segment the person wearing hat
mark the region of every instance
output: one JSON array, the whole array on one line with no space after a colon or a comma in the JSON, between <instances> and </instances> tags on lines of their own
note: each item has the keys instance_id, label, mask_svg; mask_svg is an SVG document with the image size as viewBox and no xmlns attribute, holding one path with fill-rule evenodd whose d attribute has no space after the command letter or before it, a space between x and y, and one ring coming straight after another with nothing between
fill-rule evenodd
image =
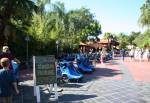
<instances>
[{"instance_id":1,"label":"person wearing hat","mask_svg":"<svg viewBox=\"0 0 150 103\"><path fill-rule=\"evenodd\" d=\"M3 52L9 52L9 50L8 46L3 46L2 51Z\"/></svg>"},{"instance_id":2,"label":"person wearing hat","mask_svg":"<svg viewBox=\"0 0 150 103\"><path fill-rule=\"evenodd\" d=\"M10 51L8 46L3 46L2 51L2 53L0 55L0 59L3 58L8 58L10 62L10 67L8 68L13 69L12 66L11 61L13 60L19 64L20 64L20 61L16 58L15 57ZM0 70L2 68L0 65Z\"/></svg>"}]
</instances>

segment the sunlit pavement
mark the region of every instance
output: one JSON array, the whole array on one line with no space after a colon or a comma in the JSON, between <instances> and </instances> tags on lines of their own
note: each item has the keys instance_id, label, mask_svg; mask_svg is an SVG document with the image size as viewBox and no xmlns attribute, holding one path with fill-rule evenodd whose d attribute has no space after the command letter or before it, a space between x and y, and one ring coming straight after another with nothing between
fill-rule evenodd
<instances>
[{"instance_id":1,"label":"sunlit pavement","mask_svg":"<svg viewBox=\"0 0 150 103\"><path fill-rule=\"evenodd\" d=\"M131 63L129 57L128 59L127 57L123 63L119 58L115 58L115 60L107 62L108 63L102 64L97 64L96 66L96 70L94 73L85 75L82 83L70 83L66 84L62 87L64 91L59 93L59 99L58 101L54 101L52 93L48 93L48 91L41 88L41 94L42 98L41 99L41 103L53 103L52 101L62 103L150 103L150 62L146 62L146 61L142 62L132 61ZM22 77L24 81L21 84L20 88L22 92L19 96L14 98L14 103L35 103L35 99L33 95L33 88L32 73L30 72L26 72Z\"/></svg>"},{"instance_id":2,"label":"sunlit pavement","mask_svg":"<svg viewBox=\"0 0 150 103\"><path fill-rule=\"evenodd\" d=\"M137 81L150 82L150 62L144 61L143 62L137 61L132 61L132 62L127 58L125 63L123 64L125 64L132 75L134 80Z\"/></svg>"}]
</instances>

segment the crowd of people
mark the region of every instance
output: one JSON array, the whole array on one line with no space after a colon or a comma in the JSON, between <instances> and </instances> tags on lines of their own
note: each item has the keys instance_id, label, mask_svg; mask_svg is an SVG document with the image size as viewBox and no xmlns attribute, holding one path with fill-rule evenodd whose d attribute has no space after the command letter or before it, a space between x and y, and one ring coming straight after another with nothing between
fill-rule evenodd
<instances>
[{"instance_id":1,"label":"crowd of people","mask_svg":"<svg viewBox=\"0 0 150 103\"><path fill-rule=\"evenodd\" d=\"M91 49L88 51L84 51L80 50L80 54L82 55L86 55L88 58L93 59L94 59L98 62L103 63L107 61L108 60L112 59L114 54L113 55L113 51L111 51L107 48L105 47L103 47L100 49L95 50L97 49Z\"/></svg>"},{"instance_id":2,"label":"crowd of people","mask_svg":"<svg viewBox=\"0 0 150 103\"><path fill-rule=\"evenodd\" d=\"M146 50L138 48L133 48L129 51L129 55L131 59L131 61L137 60L138 61L142 61L147 59L148 62L150 62L150 49L144 49Z\"/></svg>"},{"instance_id":3,"label":"crowd of people","mask_svg":"<svg viewBox=\"0 0 150 103\"><path fill-rule=\"evenodd\" d=\"M102 63L108 60L112 59L116 56L122 57L121 58L121 60L124 61L125 59L125 57L130 57L131 59L131 61L146 61L150 62L150 49L144 49L138 48L138 47L127 50L125 49L117 49L107 50L109 49L104 47L100 49L96 51L95 52L92 48L89 52L84 53L89 55L96 54L97 54L95 58L98 58L101 63Z\"/></svg>"}]
</instances>

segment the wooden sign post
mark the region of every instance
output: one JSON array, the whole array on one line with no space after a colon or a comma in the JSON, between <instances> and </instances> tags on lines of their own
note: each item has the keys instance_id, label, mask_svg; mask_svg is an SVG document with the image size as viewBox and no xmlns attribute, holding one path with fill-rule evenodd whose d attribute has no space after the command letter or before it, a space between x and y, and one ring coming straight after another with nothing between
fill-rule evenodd
<instances>
[{"instance_id":1,"label":"wooden sign post","mask_svg":"<svg viewBox=\"0 0 150 103\"><path fill-rule=\"evenodd\" d=\"M33 69L34 67L33 71L34 87L34 96L38 97L37 98L37 102L40 103L40 89L38 85L45 85L54 84L54 87L53 87L55 91L55 99L58 99L57 86L56 72L55 59L54 55L49 55L45 56L33 56Z\"/></svg>"}]
</instances>

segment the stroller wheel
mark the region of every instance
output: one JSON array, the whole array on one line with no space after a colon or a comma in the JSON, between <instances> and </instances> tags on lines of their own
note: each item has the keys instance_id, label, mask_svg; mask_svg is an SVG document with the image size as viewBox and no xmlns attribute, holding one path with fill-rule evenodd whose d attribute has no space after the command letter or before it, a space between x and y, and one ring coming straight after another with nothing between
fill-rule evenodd
<instances>
[{"instance_id":1,"label":"stroller wheel","mask_svg":"<svg viewBox=\"0 0 150 103\"><path fill-rule=\"evenodd\" d=\"M69 80L67 75L63 75L62 78L65 83L69 82Z\"/></svg>"}]
</instances>

